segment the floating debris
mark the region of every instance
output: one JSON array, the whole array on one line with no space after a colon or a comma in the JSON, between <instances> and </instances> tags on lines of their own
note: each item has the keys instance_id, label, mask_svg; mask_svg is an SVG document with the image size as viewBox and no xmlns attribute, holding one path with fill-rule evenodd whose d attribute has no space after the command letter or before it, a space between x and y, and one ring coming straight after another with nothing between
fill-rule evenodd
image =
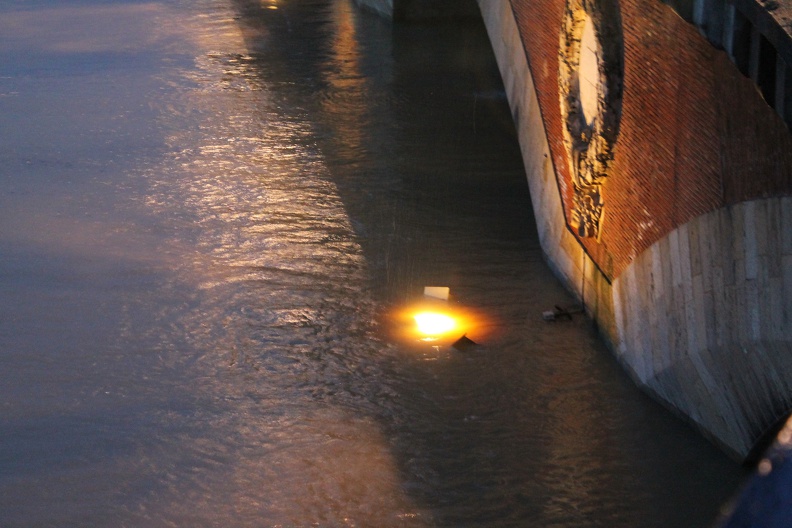
<instances>
[{"instance_id":1,"label":"floating debris","mask_svg":"<svg viewBox=\"0 0 792 528\"><path fill-rule=\"evenodd\" d=\"M544 311L542 315L544 320L548 322L555 322L564 319L570 321L574 320L573 319L572 315L576 314L583 313L583 308L580 306L574 306L567 308L563 308L557 305L555 305L553 310L548 311Z\"/></svg>"}]
</instances>

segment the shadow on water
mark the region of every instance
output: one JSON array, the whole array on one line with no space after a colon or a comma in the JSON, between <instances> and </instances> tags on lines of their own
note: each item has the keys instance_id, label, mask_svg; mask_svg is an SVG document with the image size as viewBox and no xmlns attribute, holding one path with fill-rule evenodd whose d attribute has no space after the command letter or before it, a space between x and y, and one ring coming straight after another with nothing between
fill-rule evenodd
<instances>
[{"instance_id":1,"label":"shadow on water","mask_svg":"<svg viewBox=\"0 0 792 528\"><path fill-rule=\"evenodd\" d=\"M294 79L289 102L311 114L325 159L368 260L375 289L386 290L385 297L392 300L420 291L427 280L442 280L452 286L459 255L442 257L462 245L469 258L480 250L474 244L501 241L538 253L538 241L515 133L494 58L487 46L487 37L480 20L430 25L391 24L369 13L360 14L343 4L323 2L284 6L271 12L257 3L237 2L246 29L248 47L253 51L252 69L267 61L262 78L278 67L277 76ZM257 39L256 28L266 27L268 34L281 25L276 37ZM306 40L321 47L309 52Z\"/></svg>"},{"instance_id":2,"label":"shadow on water","mask_svg":"<svg viewBox=\"0 0 792 528\"><path fill-rule=\"evenodd\" d=\"M399 410L378 417L400 469L404 490L427 511L431 522L439 526L707 526L735 487L741 472L732 462L639 392L615 363L585 319L551 325L541 322L541 311L557 303L572 303L543 263L509 109L481 20L450 24L392 24L351 8L351 3L323 1L287 3L269 11L262 2L235 1L250 54L249 70L264 81L276 76L291 87L279 95L310 116L333 181L349 215L368 264L372 294L381 306L394 306L418 295L425 284L449 285L458 299L487 312L495 324L484 345L466 353L402 343L403 354L385 369Z\"/></svg>"}]
</instances>

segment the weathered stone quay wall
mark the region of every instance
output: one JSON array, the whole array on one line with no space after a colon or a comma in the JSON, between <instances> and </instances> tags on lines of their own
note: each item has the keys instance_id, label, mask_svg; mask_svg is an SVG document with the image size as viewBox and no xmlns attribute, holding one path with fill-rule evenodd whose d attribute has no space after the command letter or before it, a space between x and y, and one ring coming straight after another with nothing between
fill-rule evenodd
<instances>
[{"instance_id":1,"label":"weathered stone quay wall","mask_svg":"<svg viewBox=\"0 0 792 528\"><path fill-rule=\"evenodd\" d=\"M576 108L561 98L564 70L582 70L579 57L569 57L569 20L590 18L601 39L607 29L596 23L599 2L552 0L479 0L517 126L543 248L558 276L580 297L615 353L641 386L686 417L705 434L739 459L746 456L768 429L792 410L792 139L782 117L765 100L756 83L742 74L729 54L712 45L697 27L681 19L670 7L653 0L612 1L621 18L621 54L609 58L601 45L595 49L599 85L595 114L618 110L618 130L602 156L608 166L597 172L581 161L596 145L594 141L577 148L569 130ZM573 33L571 53L582 53L574 48L583 38ZM596 116L585 130L597 137ZM565 99L574 98L579 87L573 84Z\"/></svg>"}]
</instances>

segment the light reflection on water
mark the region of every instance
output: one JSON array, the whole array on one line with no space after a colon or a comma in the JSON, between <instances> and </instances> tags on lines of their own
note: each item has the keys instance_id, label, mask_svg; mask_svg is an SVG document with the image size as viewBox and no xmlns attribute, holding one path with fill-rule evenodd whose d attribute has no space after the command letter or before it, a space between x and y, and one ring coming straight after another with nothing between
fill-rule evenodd
<instances>
[{"instance_id":1,"label":"light reflection on water","mask_svg":"<svg viewBox=\"0 0 792 528\"><path fill-rule=\"evenodd\" d=\"M571 302L543 265L509 118L482 30L479 26L396 27L356 11L348 0L317 0L268 2L206 0L85 7L95 18L73 15L66 36L86 33L85 48L58 46L60 33L49 24L63 7L13 15L26 30L0 46L36 48L34 61L17 60L0 73L1 104L11 126L0 132L4 190L0 196L0 289L0 371L3 412L0 447L0 524L12 526L81 524L113 526L705 526L737 483L739 469L631 387L584 320L547 325L540 313L554 304ZM416 299L426 285L449 285L456 301L484 313L488 326L481 346L462 352L392 339L391 311ZM97 49L111 52L102 63L79 54ZM93 33L97 19L116 31ZM62 106L63 92L82 112ZM43 108L35 119L25 118L25 109Z\"/></svg>"}]
</instances>

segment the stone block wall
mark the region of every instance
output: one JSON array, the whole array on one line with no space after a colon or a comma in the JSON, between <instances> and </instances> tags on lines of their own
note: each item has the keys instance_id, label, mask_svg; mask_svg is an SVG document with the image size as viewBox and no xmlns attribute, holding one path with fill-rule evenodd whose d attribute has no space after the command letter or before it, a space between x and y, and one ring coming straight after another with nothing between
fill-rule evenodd
<instances>
[{"instance_id":1,"label":"stone block wall","mask_svg":"<svg viewBox=\"0 0 792 528\"><path fill-rule=\"evenodd\" d=\"M749 453L759 439L792 409L792 230L783 227L792 225L792 197L777 197L747 201L707 213L677 228L640 255L612 285L619 338L617 353L624 364L628 365L640 383L662 400L687 416L707 435L733 454L742 457Z\"/></svg>"}]
</instances>

